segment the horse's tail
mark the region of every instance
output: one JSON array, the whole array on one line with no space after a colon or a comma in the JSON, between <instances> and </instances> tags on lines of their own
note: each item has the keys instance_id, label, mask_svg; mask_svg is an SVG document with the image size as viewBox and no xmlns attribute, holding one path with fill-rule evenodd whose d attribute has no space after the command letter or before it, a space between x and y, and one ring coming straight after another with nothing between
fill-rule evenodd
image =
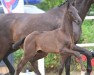
<instances>
[{"instance_id":1,"label":"horse's tail","mask_svg":"<svg viewBox=\"0 0 94 75\"><path fill-rule=\"evenodd\" d=\"M12 45L12 48L15 49L19 49L19 47L23 44L26 37L22 38L18 41Z\"/></svg>"}]
</instances>

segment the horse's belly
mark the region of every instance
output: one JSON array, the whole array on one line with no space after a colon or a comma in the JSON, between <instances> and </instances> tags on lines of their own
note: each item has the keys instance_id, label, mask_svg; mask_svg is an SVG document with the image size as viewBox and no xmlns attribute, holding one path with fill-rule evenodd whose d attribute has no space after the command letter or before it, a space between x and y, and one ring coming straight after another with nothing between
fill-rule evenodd
<instances>
[{"instance_id":1,"label":"horse's belly","mask_svg":"<svg viewBox=\"0 0 94 75\"><path fill-rule=\"evenodd\" d=\"M30 20L32 21L30 21L31 23L28 22L28 21L24 23L18 23L18 25L15 24L14 26L16 27L13 29L13 40L16 41L17 41L21 38L28 35L29 34L35 31L50 31L55 29L58 28L58 25L54 25L56 24L51 22L48 23L47 21L42 21L41 24L39 20L37 21Z\"/></svg>"},{"instance_id":2,"label":"horse's belly","mask_svg":"<svg viewBox=\"0 0 94 75\"><path fill-rule=\"evenodd\" d=\"M0 61L3 57L4 59L4 56L9 52L7 51L11 49L12 42L8 39L10 38L4 36L0 36Z\"/></svg>"}]
</instances>

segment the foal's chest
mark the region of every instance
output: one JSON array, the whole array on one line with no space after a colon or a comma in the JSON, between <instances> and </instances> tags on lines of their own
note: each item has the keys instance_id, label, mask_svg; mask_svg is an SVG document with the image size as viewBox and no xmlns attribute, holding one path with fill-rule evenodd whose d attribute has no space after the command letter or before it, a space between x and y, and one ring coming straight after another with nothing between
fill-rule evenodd
<instances>
[{"instance_id":1,"label":"foal's chest","mask_svg":"<svg viewBox=\"0 0 94 75\"><path fill-rule=\"evenodd\" d=\"M57 42L58 47L63 47L72 48L74 44L74 42L73 38L70 34L60 33L62 34L57 34L57 38L58 42L57 40L58 44Z\"/></svg>"}]
</instances>

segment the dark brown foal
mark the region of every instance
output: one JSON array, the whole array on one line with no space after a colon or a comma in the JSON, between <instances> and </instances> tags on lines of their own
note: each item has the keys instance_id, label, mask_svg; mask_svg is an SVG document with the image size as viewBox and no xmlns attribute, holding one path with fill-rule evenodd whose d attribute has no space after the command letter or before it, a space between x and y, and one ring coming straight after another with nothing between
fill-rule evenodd
<instances>
[{"instance_id":1,"label":"dark brown foal","mask_svg":"<svg viewBox=\"0 0 94 75\"><path fill-rule=\"evenodd\" d=\"M63 17L63 25L59 26L61 27L52 31L35 31L28 35L26 37L24 40L23 48L24 50L24 55L17 67L17 69L15 73L15 75L19 75L19 74L21 71L23 67L26 63L34 58L40 51L46 53L46 54L51 53L59 53L61 55L62 59L62 65L64 65L66 58L72 55L76 56L80 61L79 63L81 64L82 71L83 70L85 69L83 63L82 65L82 60L79 52L75 51L72 50L74 46L73 30L73 27L72 22L74 21L78 22L79 18L81 21L81 19L78 14L78 11L76 9L71 3L67 2L63 8L64 8L63 11L64 12L62 17ZM39 75L41 75L38 70L37 72L36 70L36 74Z\"/></svg>"}]
</instances>

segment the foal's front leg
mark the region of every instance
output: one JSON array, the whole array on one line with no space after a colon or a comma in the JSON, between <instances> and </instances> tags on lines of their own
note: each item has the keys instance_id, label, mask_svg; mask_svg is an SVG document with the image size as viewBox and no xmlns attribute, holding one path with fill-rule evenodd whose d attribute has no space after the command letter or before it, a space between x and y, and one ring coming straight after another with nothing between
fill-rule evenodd
<instances>
[{"instance_id":1,"label":"foal's front leg","mask_svg":"<svg viewBox=\"0 0 94 75\"><path fill-rule=\"evenodd\" d=\"M60 65L59 70L59 75L61 75L63 71L65 62L68 56L66 55L61 55L60 59L61 58L60 64L61 64L63 65Z\"/></svg>"},{"instance_id":2,"label":"foal's front leg","mask_svg":"<svg viewBox=\"0 0 94 75\"><path fill-rule=\"evenodd\" d=\"M65 64L65 67L66 75L70 75L70 66L71 60L71 56L69 57L67 57L64 64ZM62 75L63 69L64 68L62 64L62 63L61 64L59 70L59 75ZM62 62L62 58L63 59L61 56L61 63Z\"/></svg>"},{"instance_id":3,"label":"foal's front leg","mask_svg":"<svg viewBox=\"0 0 94 75\"><path fill-rule=\"evenodd\" d=\"M82 60L79 52L71 50L65 49L65 50L61 52L63 52L67 54L70 54L75 56L81 61L79 62L81 65L82 70L85 70L85 68L83 64L82 65ZM62 67L61 69L59 72L59 75L61 75L62 71L61 70L64 70L63 69ZM65 51L66 52L64 52L64 51ZM62 65L63 65L63 64L62 63ZM60 72L61 71L61 74Z\"/></svg>"},{"instance_id":4,"label":"foal's front leg","mask_svg":"<svg viewBox=\"0 0 94 75\"><path fill-rule=\"evenodd\" d=\"M87 58L87 71L86 75L90 75L90 74L92 70L91 60L92 58L92 53L89 51L85 49L75 45L73 49L74 50L80 52L80 53L85 55Z\"/></svg>"},{"instance_id":5,"label":"foal's front leg","mask_svg":"<svg viewBox=\"0 0 94 75\"><path fill-rule=\"evenodd\" d=\"M92 57L92 53L89 51L85 49L75 45L73 49L74 50L80 52L82 54L86 55L87 59L87 71L86 75L90 75L90 74L92 70L91 61ZM66 64L65 68L66 66L65 70L66 68L66 75L70 75L70 62L71 58L69 56L67 61L66 59L66 61L65 66Z\"/></svg>"}]
</instances>

